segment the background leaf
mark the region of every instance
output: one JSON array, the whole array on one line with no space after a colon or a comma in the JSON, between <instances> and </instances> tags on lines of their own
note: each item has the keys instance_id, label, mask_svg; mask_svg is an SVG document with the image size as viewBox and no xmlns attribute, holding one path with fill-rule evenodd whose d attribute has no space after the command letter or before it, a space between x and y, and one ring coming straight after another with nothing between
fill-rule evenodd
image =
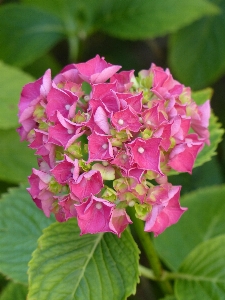
<instances>
[{"instance_id":1,"label":"background leaf","mask_svg":"<svg viewBox=\"0 0 225 300\"><path fill-rule=\"evenodd\" d=\"M224 258L225 248L225 235L221 235L213 239L211 239L199 245L186 257L179 270L181 274L181 279L177 279L175 285L175 293L179 300L191 300L195 299L214 300L219 300L224 299L225 291L225 262Z\"/></svg>"},{"instance_id":2,"label":"background leaf","mask_svg":"<svg viewBox=\"0 0 225 300\"><path fill-rule=\"evenodd\" d=\"M128 39L143 39L167 34L189 24L205 15L209 15L218 13L219 9L208 1L202 0L195 1L191 0L184 2L176 0L169 0L165 1L161 0L156 1L150 0L142 0L141 2L137 0L125 0L121 1L107 0L101 0L94 2L91 0L82 0L75 1L71 0L67 0L65 5L62 1L49 0L46 6L46 1L42 0L24 0L24 2L41 7L62 18L67 28L69 24L64 21L69 19L67 18L64 10L68 10L69 15L74 17L68 17L78 28L78 35L82 35L82 31L87 33L96 30L100 30L116 37Z\"/></svg>"},{"instance_id":3,"label":"background leaf","mask_svg":"<svg viewBox=\"0 0 225 300\"><path fill-rule=\"evenodd\" d=\"M29 264L29 291L28 300L47 300L81 299L90 300L109 300L113 299L118 300L126 299L131 294L135 292L138 280L138 267L139 251L131 235L127 230L123 233L121 239L111 233L79 236L80 229L78 227L75 219L71 219L65 223L55 223L46 229L38 242L38 247L33 254L33 257Z\"/></svg>"},{"instance_id":4,"label":"background leaf","mask_svg":"<svg viewBox=\"0 0 225 300\"><path fill-rule=\"evenodd\" d=\"M3 292L0 296L0 300L26 300L26 297L28 292L27 287L21 284L10 282L3 291Z\"/></svg>"},{"instance_id":5,"label":"background leaf","mask_svg":"<svg viewBox=\"0 0 225 300\"><path fill-rule=\"evenodd\" d=\"M0 48L0 58L7 63L19 66L27 65L45 53L59 41L64 37L64 31L60 19L53 15L39 9L19 4L9 4L0 6L0 43L5 46Z\"/></svg>"},{"instance_id":6,"label":"background leaf","mask_svg":"<svg viewBox=\"0 0 225 300\"><path fill-rule=\"evenodd\" d=\"M0 162L0 179L4 181L15 183L23 182L27 180L27 176L31 174L31 169L37 167L37 159L34 154L34 151L28 148L26 142L20 142L19 138L19 134L13 129L8 130L0 130L0 141L1 139L0 148L1 157Z\"/></svg>"},{"instance_id":7,"label":"background leaf","mask_svg":"<svg viewBox=\"0 0 225 300\"><path fill-rule=\"evenodd\" d=\"M48 226L54 219L53 217L49 219L44 215L42 211L38 209L25 189L25 187L21 187L19 188L11 188L8 194L4 194L0 201L0 271L9 278L11 278L17 282L27 284L27 275L28 263L31 258L31 254L37 246L37 240L42 233L42 229Z\"/></svg>"},{"instance_id":8,"label":"background leaf","mask_svg":"<svg viewBox=\"0 0 225 300\"><path fill-rule=\"evenodd\" d=\"M5 75L0 77L0 91L1 89L0 98L1 105L0 116L0 129L7 129L14 128L18 126L18 119L17 115L18 111L18 105L20 94L24 85L35 80L33 77L23 72L17 68L7 65L0 61L0 73Z\"/></svg>"},{"instance_id":9,"label":"background leaf","mask_svg":"<svg viewBox=\"0 0 225 300\"><path fill-rule=\"evenodd\" d=\"M155 1L153 0L142 0L141 2L137 0L129 1L131 0L124 0L122 1L105 1L105 5L109 8L104 15L102 19L99 19L99 28L105 32L116 37L133 40L151 38L164 35L173 32L178 29L189 24L205 15L217 14L219 11L217 7L209 2L200 0L196 1L192 0L187 1L171 0L166 1L162 0Z\"/></svg>"},{"instance_id":10,"label":"background leaf","mask_svg":"<svg viewBox=\"0 0 225 300\"><path fill-rule=\"evenodd\" d=\"M195 89L198 89L210 84L220 77L225 70L225 37L224 33L225 27L225 1L219 0L214 0L213 2L219 6L221 10L221 14L209 16L203 18L173 34L170 39L169 56L169 65L170 63L172 73L183 83L190 86Z\"/></svg>"},{"instance_id":11,"label":"background leaf","mask_svg":"<svg viewBox=\"0 0 225 300\"><path fill-rule=\"evenodd\" d=\"M225 230L224 214L225 208L225 185L218 186L200 189L198 191L187 194L181 198L181 205L184 207L188 207L188 211L182 216L178 223L172 226L156 238L154 240L155 246L162 260L173 270L177 270L182 261L195 246L202 242L219 235L224 234Z\"/></svg>"}]
</instances>

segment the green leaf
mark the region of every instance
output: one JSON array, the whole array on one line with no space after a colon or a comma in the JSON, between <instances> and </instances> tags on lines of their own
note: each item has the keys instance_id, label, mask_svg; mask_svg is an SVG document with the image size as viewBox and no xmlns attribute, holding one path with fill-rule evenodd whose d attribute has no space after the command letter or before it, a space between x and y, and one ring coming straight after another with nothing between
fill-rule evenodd
<instances>
[{"instance_id":1,"label":"green leaf","mask_svg":"<svg viewBox=\"0 0 225 300\"><path fill-rule=\"evenodd\" d=\"M0 296L0 300L26 300L26 297L28 292L27 287L21 284L10 282L6 287L3 292Z\"/></svg>"},{"instance_id":2,"label":"green leaf","mask_svg":"<svg viewBox=\"0 0 225 300\"><path fill-rule=\"evenodd\" d=\"M185 212L177 224L173 225L160 235L154 239L155 246L160 256L166 264L168 266L173 270L177 270L182 261L195 246L202 242L219 235L224 234L225 230L224 214L225 208L225 185L210 187L198 190L198 191L187 194L181 198L181 205L184 207L188 207L188 211Z\"/></svg>"},{"instance_id":3,"label":"green leaf","mask_svg":"<svg viewBox=\"0 0 225 300\"><path fill-rule=\"evenodd\" d=\"M13 129L8 130L0 130L0 141L1 139L0 148L1 157L0 162L0 180L15 183L23 182L27 180L27 176L30 175L32 168L37 167L37 160L34 154L34 151L28 148L26 142L20 142L19 138L19 134Z\"/></svg>"},{"instance_id":4,"label":"green leaf","mask_svg":"<svg viewBox=\"0 0 225 300\"><path fill-rule=\"evenodd\" d=\"M191 94L194 101L199 105L203 104L205 101L206 103L206 101L211 99L213 95L213 89L209 87L206 88L198 91L193 92L192 90L192 94Z\"/></svg>"},{"instance_id":5,"label":"green leaf","mask_svg":"<svg viewBox=\"0 0 225 300\"><path fill-rule=\"evenodd\" d=\"M23 2L38 6L60 17L63 21L67 30L77 31L77 35L81 37L95 30L100 30L117 37L128 39L143 39L167 34L189 24L205 15L217 14L219 10L216 5L204 0L195 1L191 0L185 2L177 0L160 0L156 1L152 0L142 0L141 3L137 0L125 0L121 1L107 0L101 0L93 2L92 0L83 0L73 1L74 0L59 1L51 0L47 2L43 0L23 0Z\"/></svg>"},{"instance_id":6,"label":"green leaf","mask_svg":"<svg viewBox=\"0 0 225 300\"><path fill-rule=\"evenodd\" d=\"M179 300L191 300L195 299L214 300L219 300L224 299L225 291L225 261L224 257L225 251L225 234L220 236L209 240L199 245L186 257L179 270L181 278L176 280L175 287L175 293Z\"/></svg>"},{"instance_id":7,"label":"green leaf","mask_svg":"<svg viewBox=\"0 0 225 300\"><path fill-rule=\"evenodd\" d=\"M8 4L0 6L0 43L5 46L0 48L0 58L10 64L21 66L27 65L45 53L64 37L64 30L60 19L51 14L36 8L19 4Z\"/></svg>"},{"instance_id":8,"label":"green leaf","mask_svg":"<svg viewBox=\"0 0 225 300\"><path fill-rule=\"evenodd\" d=\"M225 71L225 37L224 33L225 25L225 1L217 0L211 2L214 2L220 6L221 12L219 15L209 16L197 21L189 26L182 29L171 36L169 51L169 61L173 74L183 83L190 86L195 89L201 88L216 81Z\"/></svg>"},{"instance_id":9,"label":"green leaf","mask_svg":"<svg viewBox=\"0 0 225 300\"><path fill-rule=\"evenodd\" d=\"M13 279L14 281L26 284L28 280L27 275L28 263L31 258L31 254L35 249L37 245L37 240L41 234L43 229L53 222L53 218L48 219L41 210L39 210L33 202L30 196L24 187L10 189L9 194L4 194L0 201L0 271L8 277Z\"/></svg>"},{"instance_id":10,"label":"green leaf","mask_svg":"<svg viewBox=\"0 0 225 300\"><path fill-rule=\"evenodd\" d=\"M177 300L177 298L173 295L170 296L170 295L167 296L163 298L160 298L160 300Z\"/></svg>"},{"instance_id":11,"label":"green leaf","mask_svg":"<svg viewBox=\"0 0 225 300\"><path fill-rule=\"evenodd\" d=\"M105 8L104 13L99 19L98 28L103 31L109 34L120 38L133 40L151 38L168 34L177 30L189 24L205 15L217 14L219 10L216 6L207 1L197 0L199 1L191 0L187 1L171 0L144 0L140 2L139 0L125 0L121 1L105 1L103 7Z\"/></svg>"},{"instance_id":12,"label":"green leaf","mask_svg":"<svg viewBox=\"0 0 225 300\"><path fill-rule=\"evenodd\" d=\"M111 233L78 236L80 231L78 227L75 219L71 219L65 223L55 223L48 227L38 242L38 247L33 254L33 257L29 264L29 290L28 299L31 300L65 300L74 299L79 300L83 299L88 300L109 300L113 299L118 300L126 299L131 294L135 292L138 279L138 265L139 251L131 235L127 230L123 233L121 239Z\"/></svg>"},{"instance_id":13,"label":"green leaf","mask_svg":"<svg viewBox=\"0 0 225 300\"><path fill-rule=\"evenodd\" d=\"M0 129L7 129L14 128L18 126L18 115L17 117L18 109L18 105L20 94L22 90L23 85L29 82L34 81L33 77L14 67L9 66L0 61L0 73L2 74L0 78L0 91L1 89L0 98L1 107L0 112Z\"/></svg>"}]
</instances>

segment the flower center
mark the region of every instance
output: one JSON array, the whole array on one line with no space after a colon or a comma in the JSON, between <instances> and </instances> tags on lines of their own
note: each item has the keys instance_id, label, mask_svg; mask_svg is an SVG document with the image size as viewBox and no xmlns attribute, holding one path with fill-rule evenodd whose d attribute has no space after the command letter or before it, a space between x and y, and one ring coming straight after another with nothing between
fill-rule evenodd
<instances>
[{"instance_id":1,"label":"flower center","mask_svg":"<svg viewBox=\"0 0 225 300\"><path fill-rule=\"evenodd\" d=\"M100 210L102 208L102 204L99 202L97 203L95 204L97 205L95 205L98 210Z\"/></svg>"},{"instance_id":2,"label":"flower center","mask_svg":"<svg viewBox=\"0 0 225 300\"><path fill-rule=\"evenodd\" d=\"M84 99L87 103L90 99L90 96L86 95L85 94Z\"/></svg>"},{"instance_id":3,"label":"flower center","mask_svg":"<svg viewBox=\"0 0 225 300\"><path fill-rule=\"evenodd\" d=\"M65 104L65 109L68 110L69 110L71 106L68 104L66 106Z\"/></svg>"},{"instance_id":4,"label":"flower center","mask_svg":"<svg viewBox=\"0 0 225 300\"><path fill-rule=\"evenodd\" d=\"M145 150L143 149L145 148L140 147L139 146L138 151L141 155Z\"/></svg>"},{"instance_id":5,"label":"flower center","mask_svg":"<svg viewBox=\"0 0 225 300\"><path fill-rule=\"evenodd\" d=\"M102 145L102 148L106 150L108 147L108 143L107 145L106 143Z\"/></svg>"},{"instance_id":6,"label":"flower center","mask_svg":"<svg viewBox=\"0 0 225 300\"><path fill-rule=\"evenodd\" d=\"M118 122L119 125L123 125L124 123L123 119L119 119Z\"/></svg>"},{"instance_id":7,"label":"flower center","mask_svg":"<svg viewBox=\"0 0 225 300\"><path fill-rule=\"evenodd\" d=\"M74 132L73 129L69 129L67 130L68 134L72 134Z\"/></svg>"}]
</instances>

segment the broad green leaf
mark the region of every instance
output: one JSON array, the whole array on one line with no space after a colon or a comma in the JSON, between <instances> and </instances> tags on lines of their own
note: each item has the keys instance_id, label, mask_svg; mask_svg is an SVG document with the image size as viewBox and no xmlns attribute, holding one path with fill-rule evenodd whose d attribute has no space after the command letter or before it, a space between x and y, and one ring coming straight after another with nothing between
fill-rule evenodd
<instances>
[{"instance_id":1,"label":"broad green leaf","mask_svg":"<svg viewBox=\"0 0 225 300\"><path fill-rule=\"evenodd\" d=\"M207 88L193 92L191 93L193 94L191 94L194 101L199 105L203 104L205 101L206 103L206 101L211 99L213 95L213 89L209 87Z\"/></svg>"},{"instance_id":2,"label":"broad green leaf","mask_svg":"<svg viewBox=\"0 0 225 300\"><path fill-rule=\"evenodd\" d=\"M29 289L28 300L66 300L74 299L79 300L109 300L113 299L118 300L126 299L131 294L135 292L138 281L138 265L139 251L130 233L126 230L120 238L111 233L78 236L80 231L78 227L75 219L71 219L65 223L55 223L48 227L38 242L38 247L33 254L33 257L29 264Z\"/></svg>"},{"instance_id":3,"label":"broad green leaf","mask_svg":"<svg viewBox=\"0 0 225 300\"><path fill-rule=\"evenodd\" d=\"M26 284L28 280L27 275L28 263L31 258L31 255L37 246L37 240L42 233L42 229L43 229L53 222L53 218L48 219L41 210L39 210L33 202L25 187L18 188L14 188L10 189L8 194L3 195L0 201L0 271L8 277L13 279L14 281Z\"/></svg>"},{"instance_id":4,"label":"broad green leaf","mask_svg":"<svg viewBox=\"0 0 225 300\"><path fill-rule=\"evenodd\" d=\"M20 95L22 88L25 84L29 82L34 81L33 77L14 67L7 65L0 61L0 73L2 74L0 77L0 101L1 105L0 116L0 128L5 129L14 128L18 126L18 115L17 117L18 109L18 104Z\"/></svg>"},{"instance_id":5,"label":"broad green leaf","mask_svg":"<svg viewBox=\"0 0 225 300\"><path fill-rule=\"evenodd\" d=\"M225 234L220 236L209 240L199 245L186 257L179 270L181 278L176 280L175 287L175 293L179 300L191 300L195 299L214 300L219 300L224 299L225 291L225 261L224 257L225 253Z\"/></svg>"},{"instance_id":6,"label":"broad green leaf","mask_svg":"<svg viewBox=\"0 0 225 300\"><path fill-rule=\"evenodd\" d=\"M26 298L28 291L26 286L21 284L10 282L3 291L3 292L0 296L0 300L26 300Z\"/></svg>"},{"instance_id":7,"label":"broad green leaf","mask_svg":"<svg viewBox=\"0 0 225 300\"><path fill-rule=\"evenodd\" d=\"M5 46L0 48L0 59L4 60L7 63L19 66L27 65L45 53L61 39L64 37L64 30L60 19L53 15L37 8L27 6L20 4L8 4L0 6L0 44Z\"/></svg>"},{"instance_id":8,"label":"broad green leaf","mask_svg":"<svg viewBox=\"0 0 225 300\"><path fill-rule=\"evenodd\" d=\"M144 0L140 2L139 0L133 0L113 1L104 1L105 12L103 16L99 16L98 28L103 31L109 34L120 38L133 40L151 38L164 35L175 31L206 15L213 15L218 13L219 9L208 1L197 0L199 1L191 0L187 1L171 0L163 1L165 0Z\"/></svg>"},{"instance_id":9,"label":"broad green leaf","mask_svg":"<svg viewBox=\"0 0 225 300\"><path fill-rule=\"evenodd\" d=\"M15 183L24 182L30 174L32 169L33 168L37 167L37 159L34 154L34 151L28 148L25 142L20 142L19 135L14 128L9 130L0 130L0 151L1 155L0 162L0 180Z\"/></svg>"},{"instance_id":10,"label":"broad green leaf","mask_svg":"<svg viewBox=\"0 0 225 300\"><path fill-rule=\"evenodd\" d=\"M167 296L163 298L160 298L160 300L177 300L177 298L175 296L171 295L172 296Z\"/></svg>"},{"instance_id":11,"label":"broad green leaf","mask_svg":"<svg viewBox=\"0 0 225 300\"><path fill-rule=\"evenodd\" d=\"M195 246L202 242L225 233L224 213L225 209L225 185L219 185L221 186L209 187L187 194L181 198L181 205L184 207L188 207L188 209L182 216L178 223L172 226L156 238L154 240L157 251L164 262L173 270L177 270L182 261Z\"/></svg>"},{"instance_id":12,"label":"broad green leaf","mask_svg":"<svg viewBox=\"0 0 225 300\"><path fill-rule=\"evenodd\" d=\"M160 0L156 1L152 0L142 0L141 2L137 0L125 0L121 1L107 0L101 0L93 2L92 0L80 0L76 1L70 0L63 1L57 0L51 0L47 2L43 0L23 0L23 2L38 6L60 17L68 29L77 30L77 34L81 37L94 30L100 30L117 37L128 39L143 39L167 34L189 24L205 15L209 15L218 13L219 9L208 1L202 0L195 1L191 0L185 2L177 0ZM69 18L66 18L66 12L68 12Z\"/></svg>"},{"instance_id":13,"label":"broad green leaf","mask_svg":"<svg viewBox=\"0 0 225 300\"><path fill-rule=\"evenodd\" d=\"M169 61L172 71L177 78L186 85L190 85L192 88L197 89L201 88L216 81L225 71L225 37L224 33L225 27L225 1L218 0L211 1L220 6L221 13L215 16L207 16L173 34L170 39L169 56Z\"/></svg>"}]
</instances>

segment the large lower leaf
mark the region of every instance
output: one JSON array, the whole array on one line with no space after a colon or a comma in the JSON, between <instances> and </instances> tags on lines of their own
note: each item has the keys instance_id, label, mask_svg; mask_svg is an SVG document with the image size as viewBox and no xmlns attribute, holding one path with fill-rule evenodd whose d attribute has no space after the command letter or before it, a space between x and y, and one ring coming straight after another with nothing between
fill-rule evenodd
<instances>
[{"instance_id":1,"label":"large lower leaf","mask_svg":"<svg viewBox=\"0 0 225 300\"><path fill-rule=\"evenodd\" d=\"M10 282L3 291L1 295L0 296L0 300L26 300L26 296L28 292L26 286L21 284Z\"/></svg>"},{"instance_id":2,"label":"large lower leaf","mask_svg":"<svg viewBox=\"0 0 225 300\"><path fill-rule=\"evenodd\" d=\"M0 6L0 44L5 46L0 47L0 58L4 60L5 62L19 66L27 65L46 52L57 42L64 37L64 33L62 24L59 18L51 14L39 9L19 4L9 4Z\"/></svg>"},{"instance_id":3,"label":"large lower leaf","mask_svg":"<svg viewBox=\"0 0 225 300\"><path fill-rule=\"evenodd\" d=\"M0 61L0 74L1 72L0 81L0 91L1 89L0 98L1 107L0 114L0 129L7 129L12 128L18 126L18 119L17 115L18 111L18 104L20 95L23 85L29 82L34 81L33 77L29 75L14 67L9 66Z\"/></svg>"},{"instance_id":4,"label":"large lower leaf","mask_svg":"<svg viewBox=\"0 0 225 300\"><path fill-rule=\"evenodd\" d=\"M41 234L43 229L53 222L53 218L48 219L41 210L39 210L33 202L24 186L20 188L12 188L8 194L4 194L0 202L0 272L4 273L9 278L22 283L27 284L27 275L28 263L31 258L31 254L37 246L37 240Z\"/></svg>"},{"instance_id":5,"label":"large lower leaf","mask_svg":"<svg viewBox=\"0 0 225 300\"><path fill-rule=\"evenodd\" d=\"M183 207L188 207L188 211L182 216L178 223L172 226L154 240L156 249L163 260L172 270L177 270L182 261L195 246L202 242L219 235L224 234L225 230L224 214L225 208L225 185L206 188L187 194L181 198L181 203Z\"/></svg>"},{"instance_id":6,"label":"large lower leaf","mask_svg":"<svg viewBox=\"0 0 225 300\"><path fill-rule=\"evenodd\" d=\"M37 167L37 159L34 154L34 151L27 147L26 143L21 143L19 139L19 135L14 128L9 130L0 130L0 151L1 155L0 160L0 180L15 183L24 182L27 178L27 176L31 174L31 169Z\"/></svg>"},{"instance_id":7,"label":"large lower leaf","mask_svg":"<svg viewBox=\"0 0 225 300\"><path fill-rule=\"evenodd\" d=\"M169 61L172 71L180 81L187 85L190 85L193 89L198 89L212 83L221 75L225 72L225 37L224 33L225 25L225 1L221 0L213 0L213 2L219 5L221 9L221 13L215 16L209 16L197 21L189 26L182 29L171 36L169 52Z\"/></svg>"},{"instance_id":8,"label":"large lower leaf","mask_svg":"<svg viewBox=\"0 0 225 300\"><path fill-rule=\"evenodd\" d=\"M224 257L225 253L225 234L220 236L209 240L201 244L194 249L183 262L179 270L180 276L181 278L176 280L175 287L175 292L179 300L191 300L195 299L214 300L219 300L224 299L225 291L225 261Z\"/></svg>"},{"instance_id":9,"label":"large lower leaf","mask_svg":"<svg viewBox=\"0 0 225 300\"><path fill-rule=\"evenodd\" d=\"M65 223L55 223L48 227L38 242L38 247L33 254L33 257L29 264L29 289L28 300L66 300L74 299L79 300L109 300L113 299L118 300L126 299L131 294L135 292L138 279L138 256L139 251L132 237L128 231L123 232L121 239L111 233L79 236L80 231L78 227L75 219L71 219Z\"/></svg>"}]
</instances>

